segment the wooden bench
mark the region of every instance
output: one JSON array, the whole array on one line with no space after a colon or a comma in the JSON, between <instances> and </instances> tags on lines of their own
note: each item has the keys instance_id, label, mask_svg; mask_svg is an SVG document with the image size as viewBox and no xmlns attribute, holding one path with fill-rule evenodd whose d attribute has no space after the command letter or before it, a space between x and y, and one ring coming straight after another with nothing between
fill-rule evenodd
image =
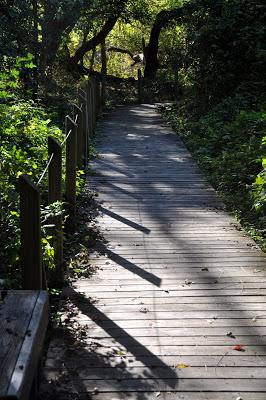
<instances>
[{"instance_id":1,"label":"wooden bench","mask_svg":"<svg viewBox=\"0 0 266 400\"><path fill-rule=\"evenodd\" d=\"M31 395L34 399L34 387L38 373L39 362L49 318L49 303L47 291L29 291L19 290L17 291L0 291L0 400L9 399L17 399L21 400L28 399Z\"/></svg>"}]
</instances>

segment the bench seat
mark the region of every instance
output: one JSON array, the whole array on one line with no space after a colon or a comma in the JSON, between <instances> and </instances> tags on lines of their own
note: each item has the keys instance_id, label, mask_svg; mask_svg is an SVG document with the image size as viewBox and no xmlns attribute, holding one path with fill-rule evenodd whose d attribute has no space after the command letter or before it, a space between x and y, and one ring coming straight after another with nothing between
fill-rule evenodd
<instances>
[{"instance_id":1,"label":"bench seat","mask_svg":"<svg viewBox=\"0 0 266 400\"><path fill-rule=\"evenodd\" d=\"M0 400L14 399L25 400L29 398L38 371L38 367L47 327L49 319L49 300L47 291L31 291L26 290L2 291L0 293Z\"/></svg>"}]
</instances>

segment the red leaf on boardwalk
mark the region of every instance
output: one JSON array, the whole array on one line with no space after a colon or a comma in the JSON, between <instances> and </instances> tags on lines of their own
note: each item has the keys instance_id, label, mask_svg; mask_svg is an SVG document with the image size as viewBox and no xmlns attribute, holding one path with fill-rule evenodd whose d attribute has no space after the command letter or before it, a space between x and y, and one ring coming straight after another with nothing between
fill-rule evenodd
<instances>
[{"instance_id":1,"label":"red leaf on boardwalk","mask_svg":"<svg viewBox=\"0 0 266 400\"><path fill-rule=\"evenodd\" d=\"M244 346L242 345L235 345L233 348L233 350L240 351L245 351Z\"/></svg>"}]
</instances>

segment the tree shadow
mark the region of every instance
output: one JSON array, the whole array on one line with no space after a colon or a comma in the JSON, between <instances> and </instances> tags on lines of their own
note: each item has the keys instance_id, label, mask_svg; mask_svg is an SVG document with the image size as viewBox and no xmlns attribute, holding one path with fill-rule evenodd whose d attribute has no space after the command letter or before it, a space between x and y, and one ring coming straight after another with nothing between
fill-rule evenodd
<instances>
[{"instance_id":1,"label":"tree shadow","mask_svg":"<svg viewBox=\"0 0 266 400\"><path fill-rule=\"evenodd\" d=\"M103 213L110 217L115 219L120 222L131 227L148 235L150 233L150 229L147 228L122 216L109 210L105 208L101 205L98 205L98 210Z\"/></svg>"},{"instance_id":2,"label":"tree shadow","mask_svg":"<svg viewBox=\"0 0 266 400\"><path fill-rule=\"evenodd\" d=\"M140 267L121 256L113 252L112 250L108 249L104 243L99 242L97 246L95 248L99 253L107 256L108 258L134 274L135 274L151 283L156 286L160 287L161 283L161 279L152 273L146 271Z\"/></svg>"},{"instance_id":3,"label":"tree shadow","mask_svg":"<svg viewBox=\"0 0 266 400\"><path fill-rule=\"evenodd\" d=\"M46 378L41 387L40 399L51 400L76 400L90 399L99 393L113 393L117 392L127 394L128 400L134 393L134 399L139 400L149 399L149 393L155 392L164 385L165 391L178 388L178 378L175 370L167 365L138 341L98 309L94 301L77 292L73 288L67 287L64 298L65 320L55 332L48 352L46 367ZM109 345L101 344L101 340L87 336L92 326L80 325L78 316L80 312L92 320L98 327L102 329L111 341ZM117 334L113 336L114 329Z\"/></svg>"}]
</instances>

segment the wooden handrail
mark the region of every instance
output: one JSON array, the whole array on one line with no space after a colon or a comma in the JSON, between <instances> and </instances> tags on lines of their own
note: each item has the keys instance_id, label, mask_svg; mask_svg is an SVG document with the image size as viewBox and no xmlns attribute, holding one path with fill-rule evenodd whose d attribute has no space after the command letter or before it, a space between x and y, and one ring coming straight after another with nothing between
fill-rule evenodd
<instances>
[{"instance_id":1,"label":"wooden handrail","mask_svg":"<svg viewBox=\"0 0 266 400\"><path fill-rule=\"evenodd\" d=\"M66 136L62 144L52 137L48 137L48 150L49 160L38 182L39 184L48 170L48 203L52 204L56 202L61 202L63 197L62 184L62 170L63 166L62 157L62 149L65 144L66 148L66 158L65 163L66 167L65 196L69 209L68 228L73 228L75 222L76 204L76 170L84 165L86 167L87 163L90 138L95 131L97 119L101 105L101 90L99 81L93 77L79 90L78 97L78 105L74 105L73 110L73 118L66 116ZM27 175L21 175L19 179L20 183L20 215L21 245L22 289L40 290L45 287L45 275L42 264L41 233L41 197L39 189L30 179ZM64 275L63 264L63 229L62 216L51 217L51 222L55 227L54 241L55 259L55 272L52 284L59 285L63 280Z\"/></svg>"}]
</instances>

